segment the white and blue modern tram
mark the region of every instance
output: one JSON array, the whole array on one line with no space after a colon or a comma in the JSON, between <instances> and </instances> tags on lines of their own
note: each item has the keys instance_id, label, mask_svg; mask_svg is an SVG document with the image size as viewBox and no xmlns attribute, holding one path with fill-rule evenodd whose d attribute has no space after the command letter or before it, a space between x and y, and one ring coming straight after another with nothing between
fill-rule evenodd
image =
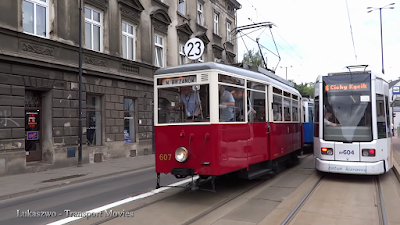
<instances>
[{"instance_id":1,"label":"white and blue modern tram","mask_svg":"<svg viewBox=\"0 0 400 225\"><path fill-rule=\"evenodd\" d=\"M364 70L361 71L334 73L318 77L315 86L314 102L315 106L314 153L316 169L323 172L336 173L377 175L388 172L393 166L392 134L390 130L391 118L391 109L389 106L389 84L384 80L379 73Z\"/></svg>"},{"instance_id":2,"label":"white and blue modern tram","mask_svg":"<svg viewBox=\"0 0 400 225\"><path fill-rule=\"evenodd\" d=\"M308 96L303 96L302 100L302 104L303 110L302 109L303 122L302 120L303 128L303 146L304 150L310 149L308 150L312 151L314 131L314 125L313 121L314 115L314 99Z\"/></svg>"}]
</instances>

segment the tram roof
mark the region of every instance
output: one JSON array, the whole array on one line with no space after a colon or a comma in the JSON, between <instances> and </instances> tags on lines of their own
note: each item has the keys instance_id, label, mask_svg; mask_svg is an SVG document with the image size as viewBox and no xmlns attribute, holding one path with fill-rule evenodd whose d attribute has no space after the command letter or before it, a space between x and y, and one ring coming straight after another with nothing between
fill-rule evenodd
<instances>
[{"instance_id":1,"label":"tram roof","mask_svg":"<svg viewBox=\"0 0 400 225\"><path fill-rule=\"evenodd\" d=\"M219 70L240 75L255 79L262 80L270 83L280 87L298 95L301 96L299 91L292 87L286 84L268 76L268 74L261 73L249 70L228 65L212 62L206 62L202 63L194 63L176 66L172 67L162 68L157 70L154 75L156 76L159 75L184 72L193 71L208 70L212 69ZM270 73L273 75L275 74Z\"/></svg>"},{"instance_id":2,"label":"tram roof","mask_svg":"<svg viewBox=\"0 0 400 225\"><path fill-rule=\"evenodd\" d=\"M316 82L318 82L319 81L321 77L327 76L348 75L355 75L370 74L372 75L372 79L380 79L387 83L388 83L384 78L383 74L378 70L374 69L376 68L372 68L368 70L346 71L338 72L332 72L325 74L321 74L321 75L317 77Z\"/></svg>"}]
</instances>

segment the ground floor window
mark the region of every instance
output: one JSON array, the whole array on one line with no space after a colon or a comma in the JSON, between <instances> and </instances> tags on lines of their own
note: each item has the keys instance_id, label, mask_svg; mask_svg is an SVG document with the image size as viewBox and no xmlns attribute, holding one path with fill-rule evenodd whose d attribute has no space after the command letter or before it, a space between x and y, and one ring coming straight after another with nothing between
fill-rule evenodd
<instances>
[{"instance_id":1,"label":"ground floor window","mask_svg":"<svg viewBox=\"0 0 400 225\"><path fill-rule=\"evenodd\" d=\"M135 114L134 99L129 98L125 98L124 101L124 130L125 142L129 143L130 142L135 142L136 138L135 125Z\"/></svg>"},{"instance_id":2,"label":"ground floor window","mask_svg":"<svg viewBox=\"0 0 400 225\"><path fill-rule=\"evenodd\" d=\"M92 95L88 94L87 97L86 106L87 104L86 111L86 118L87 134L86 132L87 138L87 145L101 145L102 141L101 139L102 131L101 133L102 128L101 113L101 98L100 96Z\"/></svg>"}]
</instances>

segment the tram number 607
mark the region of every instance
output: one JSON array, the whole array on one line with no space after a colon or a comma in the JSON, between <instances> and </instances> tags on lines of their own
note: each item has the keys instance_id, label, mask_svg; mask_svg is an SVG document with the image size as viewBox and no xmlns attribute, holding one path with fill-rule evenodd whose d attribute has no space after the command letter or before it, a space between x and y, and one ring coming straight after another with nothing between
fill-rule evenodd
<instances>
[{"instance_id":1,"label":"tram number 607","mask_svg":"<svg viewBox=\"0 0 400 225\"><path fill-rule=\"evenodd\" d=\"M339 153L339 154L352 155L354 155L354 150L344 150L340 152Z\"/></svg>"},{"instance_id":2,"label":"tram number 607","mask_svg":"<svg viewBox=\"0 0 400 225\"><path fill-rule=\"evenodd\" d=\"M167 161L171 160L172 154L160 154L159 157L160 160L163 161Z\"/></svg>"}]
</instances>

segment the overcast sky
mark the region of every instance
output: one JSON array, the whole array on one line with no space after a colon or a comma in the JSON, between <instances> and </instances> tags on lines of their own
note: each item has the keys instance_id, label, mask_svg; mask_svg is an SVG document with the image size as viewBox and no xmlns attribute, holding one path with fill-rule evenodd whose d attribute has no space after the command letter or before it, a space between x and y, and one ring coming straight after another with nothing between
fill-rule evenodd
<instances>
[{"instance_id":1,"label":"overcast sky","mask_svg":"<svg viewBox=\"0 0 400 225\"><path fill-rule=\"evenodd\" d=\"M276 74L284 78L286 72L284 67L289 67L287 71L288 79L293 79L297 82L314 82L318 75L330 72L345 71L345 66L367 64L378 71L382 71L379 10L368 13L367 7L383 7L391 3L395 3L394 8L382 10L384 66L386 80L397 79L400 75L400 0L391 1L385 0L347 0L354 41L355 51L354 51L346 2L346 0L260 0L240 0L242 7L238 12L238 26L262 22L272 22L277 26L272 28L272 33L278 46L281 61L266 49L262 49L267 58L268 69L274 67L279 63ZM245 33L253 32L248 37L239 32L238 37L243 36L237 39L238 47L238 60L241 61L246 48L258 50L257 44L249 38L250 36L254 40L259 37L260 43L274 53L277 53L269 28L258 30L257 28L243 31ZM355 52L358 57L356 61Z\"/></svg>"}]
</instances>

